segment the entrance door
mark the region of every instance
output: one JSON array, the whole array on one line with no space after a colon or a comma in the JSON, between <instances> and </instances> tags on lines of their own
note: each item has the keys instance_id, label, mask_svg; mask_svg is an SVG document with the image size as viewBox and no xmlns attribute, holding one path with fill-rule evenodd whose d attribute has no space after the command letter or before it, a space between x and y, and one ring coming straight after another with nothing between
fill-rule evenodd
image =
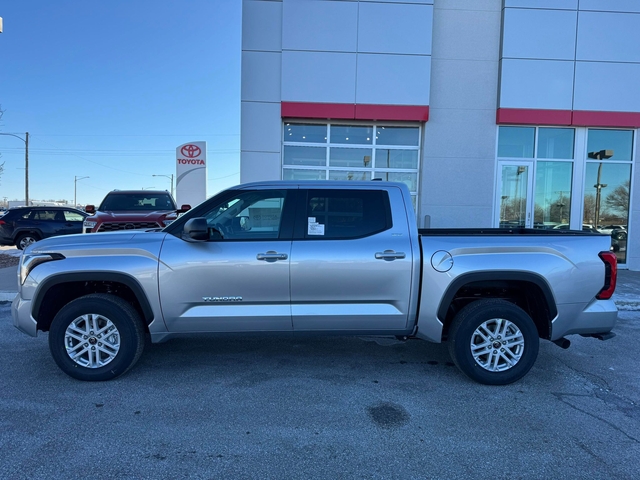
<instances>
[{"instance_id":1,"label":"entrance door","mask_svg":"<svg viewBox=\"0 0 640 480\"><path fill-rule=\"evenodd\" d=\"M494 225L501 228L533 227L533 163L524 161L501 161L498 166L500 173L498 180L496 212L499 212Z\"/></svg>"}]
</instances>

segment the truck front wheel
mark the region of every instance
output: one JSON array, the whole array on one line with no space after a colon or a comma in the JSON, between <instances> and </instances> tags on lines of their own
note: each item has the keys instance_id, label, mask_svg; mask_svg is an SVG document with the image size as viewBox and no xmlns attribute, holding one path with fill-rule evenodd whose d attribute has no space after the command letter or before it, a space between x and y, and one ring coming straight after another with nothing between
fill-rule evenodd
<instances>
[{"instance_id":1,"label":"truck front wheel","mask_svg":"<svg viewBox=\"0 0 640 480\"><path fill-rule=\"evenodd\" d=\"M101 381L114 379L129 370L138 360L143 350L145 337L142 323L138 314L134 308L121 298L107 294L90 294L74 300L63 307L53 319L49 334L49 345L52 356L59 367L71 377L85 381Z\"/></svg>"},{"instance_id":2,"label":"truck front wheel","mask_svg":"<svg viewBox=\"0 0 640 480\"><path fill-rule=\"evenodd\" d=\"M530 316L522 309L508 301L497 299L481 299L468 304L455 316L449 332L449 352L455 364L470 378L480 383L490 385L503 385L512 383L523 377L532 367L537 357L539 349L539 339L536 327Z\"/></svg>"}]
</instances>

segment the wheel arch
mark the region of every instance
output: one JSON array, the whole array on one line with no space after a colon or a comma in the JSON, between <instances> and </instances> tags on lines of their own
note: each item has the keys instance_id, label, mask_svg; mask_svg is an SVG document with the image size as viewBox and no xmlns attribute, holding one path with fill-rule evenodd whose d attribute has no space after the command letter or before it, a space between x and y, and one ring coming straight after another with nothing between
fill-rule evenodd
<instances>
[{"instance_id":1,"label":"wheel arch","mask_svg":"<svg viewBox=\"0 0 640 480\"><path fill-rule=\"evenodd\" d=\"M550 339L551 335L551 322L557 315L557 306L550 286L544 277L530 272L504 271L487 271L485 272L474 272L461 275L453 280L447 289L440 303L437 313L438 319L443 323L443 340L447 337L450 326L456 313L475 300L483 298L500 298L511 302L523 309L533 320L541 338Z\"/></svg>"},{"instance_id":2,"label":"wheel arch","mask_svg":"<svg viewBox=\"0 0 640 480\"><path fill-rule=\"evenodd\" d=\"M125 273L111 272L72 272L53 275L44 280L40 285L34 297L32 309L32 316L36 320L38 329L47 332L54 317L61 308L74 299L93 293L109 293L128 301L138 312L146 327L154 320L154 314L143 288L135 278Z\"/></svg>"}]
</instances>

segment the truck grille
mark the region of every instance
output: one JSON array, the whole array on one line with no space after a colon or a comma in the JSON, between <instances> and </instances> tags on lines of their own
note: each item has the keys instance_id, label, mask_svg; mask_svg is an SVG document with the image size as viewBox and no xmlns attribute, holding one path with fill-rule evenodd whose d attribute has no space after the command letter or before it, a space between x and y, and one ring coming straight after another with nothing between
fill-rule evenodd
<instances>
[{"instance_id":1,"label":"truck grille","mask_svg":"<svg viewBox=\"0 0 640 480\"><path fill-rule=\"evenodd\" d=\"M105 222L100 225L98 229L99 232L104 232L122 230L147 229L160 228L162 227L156 222Z\"/></svg>"}]
</instances>

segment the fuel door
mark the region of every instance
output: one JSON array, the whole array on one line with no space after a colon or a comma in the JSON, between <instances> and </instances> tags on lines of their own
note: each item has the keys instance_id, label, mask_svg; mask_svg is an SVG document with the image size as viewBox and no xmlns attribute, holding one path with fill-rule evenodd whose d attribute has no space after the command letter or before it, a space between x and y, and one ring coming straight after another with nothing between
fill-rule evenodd
<instances>
[{"instance_id":1,"label":"fuel door","mask_svg":"<svg viewBox=\"0 0 640 480\"><path fill-rule=\"evenodd\" d=\"M432 255L431 260L431 264L434 270L443 273L448 272L453 266L453 259L450 253L446 251L442 250L438 250Z\"/></svg>"}]
</instances>

